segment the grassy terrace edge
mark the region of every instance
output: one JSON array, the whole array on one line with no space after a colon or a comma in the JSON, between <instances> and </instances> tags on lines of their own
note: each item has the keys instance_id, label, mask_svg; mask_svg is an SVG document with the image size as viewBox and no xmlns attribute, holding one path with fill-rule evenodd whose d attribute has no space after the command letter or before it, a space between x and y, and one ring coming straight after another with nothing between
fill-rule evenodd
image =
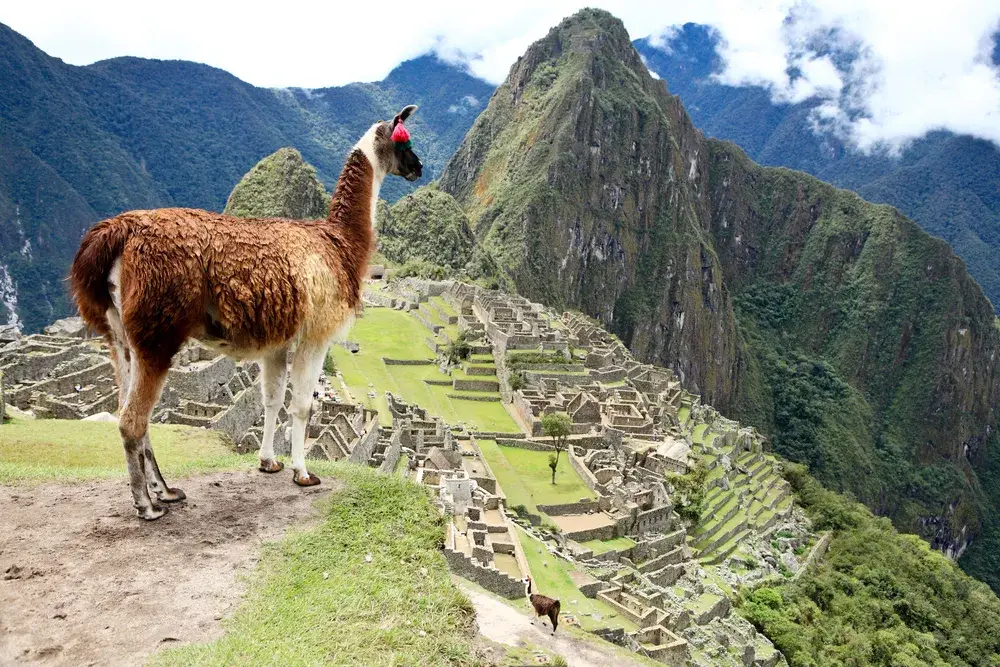
<instances>
[{"instance_id":1,"label":"grassy terrace edge","mask_svg":"<svg viewBox=\"0 0 1000 667\"><path fill-rule=\"evenodd\" d=\"M427 490L396 477L383 475L368 468L337 462L323 464L316 469L345 483L346 487L323 500L321 524L295 532L278 542L265 545L259 566L250 578L245 599L233 616L223 622L226 634L214 642L174 648L155 655L150 664L194 666L304 664L409 666L414 665L479 665L475 644L475 614L469 602L454 585L440 549L444 536L443 518L430 502Z\"/></svg>"}]
</instances>

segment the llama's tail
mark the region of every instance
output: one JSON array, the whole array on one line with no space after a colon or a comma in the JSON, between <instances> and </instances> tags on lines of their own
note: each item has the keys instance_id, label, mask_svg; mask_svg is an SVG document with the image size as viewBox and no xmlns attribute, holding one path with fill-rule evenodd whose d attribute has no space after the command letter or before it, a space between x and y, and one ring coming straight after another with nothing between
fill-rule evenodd
<instances>
[{"instance_id":1,"label":"llama's tail","mask_svg":"<svg viewBox=\"0 0 1000 667\"><path fill-rule=\"evenodd\" d=\"M113 303L108 283L108 278L115 261L121 254L125 245L132 233L131 224L120 218L112 218L103 221L92 227L85 235L73 261L69 277L71 292L81 316L88 326L103 335L108 335L110 331L106 313Z\"/></svg>"}]
</instances>

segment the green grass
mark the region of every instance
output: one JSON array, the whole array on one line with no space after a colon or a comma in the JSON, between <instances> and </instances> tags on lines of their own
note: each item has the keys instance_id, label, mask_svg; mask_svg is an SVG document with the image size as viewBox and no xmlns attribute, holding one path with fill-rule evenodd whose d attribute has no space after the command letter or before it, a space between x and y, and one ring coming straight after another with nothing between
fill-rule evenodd
<instances>
[{"instance_id":1,"label":"green grass","mask_svg":"<svg viewBox=\"0 0 1000 667\"><path fill-rule=\"evenodd\" d=\"M529 536L521 527L516 527L531 573L535 589L545 595L560 599L562 613L570 612L576 615L583 629L592 630L604 627L622 628L629 632L637 630L635 624L623 617L607 604L598 600L586 598L575 585L569 573L575 570L573 565L563 559L550 555L542 543ZM597 613L603 618L599 621L591 617L591 613ZM571 604L574 599L578 604Z\"/></svg>"},{"instance_id":2,"label":"green grass","mask_svg":"<svg viewBox=\"0 0 1000 667\"><path fill-rule=\"evenodd\" d=\"M477 444L484 458L489 465L501 489L506 497L508 507L523 505L531 514L539 514L531 495L524 486L517 472L510 463L494 440L478 440Z\"/></svg>"},{"instance_id":3,"label":"green grass","mask_svg":"<svg viewBox=\"0 0 1000 667\"><path fill-rule=\"evenodd\" d=\"M361 467L342 463L328 463L321 468L347 485L331 497L320 526L291 534L276 544L267 545L256 572L249 578L247 597L231 619L224 621L225 635L212 643L170 649L154 657L154 665L477 665L473 650L475 623L473 608L453 584L439 546L443 539L443 519L430 502L426 490L414 484Z\"/></svg>"},{"instance_id":4,"label":"green grass","mask_svg":"<svg viewBox=\"0 0 1000 667\"><path fill-rule=\"evenodd\" d=\"M691 438L693 442L698 443L704 443L704 435L709 425L703 423L695 426L691 434Z\"/></svg>"},{"instance_id":5,"label":"green grass","mask_svg":"<svg viewBox=\"0 0 1000 667\"><path fill-rule=\"evenodd\" d=\"M520 430L501 402L487 402L465 401L451 398L447 395L454 392L450 386L427 385L425 379L443 380L449 378L439 372L435 365L415 366L387 366L382 361L382 356L397 359L431 359L434 355L424 341L433 335L410 314L386 308L368 308L364 317L357 322L348 338L360 344L360 352L353 354L336 345L332 350L334 360L354 400L379 411L381 423L388 426L391 422L384 396L386 390L429 411L433 415L439 416L450 424L464 423L473 429L514 433ZM373 384L377 395L375 400L367 396Z\"/></svg>"},{"instance_id":6,"label":"green grass","mask_svg":"<svg viewBox=\"0 0 1000 667\"><path fill-rule=\"evenodd\" d=\"M678 411L678 420L682 428L686 425L689 419L690 415L690 408L686 407L681 407Z\"/></svg>"},{"instance_id":7,"label":"green grass","mask_svg":"<svg viewBox=\"0 0 1000 667\"><path fill-rule=\"evenodd\" d=\"M628 537L618 537L607 540L600 540L596 539L580 543L582 546L591 550L596 554L601 554L610 551L620 551L633 547L636 543Z\"/></svg>"},{"instance_id":8,"label":"green grass","mask_svg":"<svg viewBox=\"0 0 1000 667\"><path fill-rule=\"evenodd\" d=\"M551 484L551 470L548 465L549 452L528 450L515 447L498 447L535 505L563 504L575 502L585 498L594 499L595 495L586 485L570 464L566 452L561 454L556 476L556 484Z\"/></svg>"},{"instance_id":9,"label":"green grass","mask_svg":"<svg viewBox=\"0 0 1000 667\"><path fill-rule=\"evenodd\" d=\"M0 484L35 480L112 478L126 476L126 466L117 424L71 420L24 420L10 422L0 427ZM220 433L213 431L177 425L151 425L150 431L155 454L163 474L168 478L206 471L241 467L244 458L230 451Z\"/></svg>"}]
</instances>

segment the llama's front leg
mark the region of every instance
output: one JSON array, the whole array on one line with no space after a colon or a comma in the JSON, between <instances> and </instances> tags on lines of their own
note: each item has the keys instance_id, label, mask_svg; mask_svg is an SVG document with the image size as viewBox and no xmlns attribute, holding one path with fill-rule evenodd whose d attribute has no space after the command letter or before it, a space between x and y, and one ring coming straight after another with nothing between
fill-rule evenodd
<instances>
[{"instance_id":1,"label":"llama's front leg","mask_svg":"<svg viewBox=\"0 0 1000 667\"><path fill-rule=\"evenodd\" d=\"M264 406L264 430L259 457L260 461L259 468L262 472L271 473L278 472L283 469L283 464L275 458L273 443L275 434L277 417L284 400L288 374L287 350L283 348L265 357L262 361L262 377L261 388Z\"/></svg>"},{"instance_id":2,"label":"llama's front leg","mask_svg":"<svg viewBox=\"0 0 1000 667\"><path fill-rule=\"evenodd\" d=\"M320 479L307 471L305 461L305 444L306 430L313 399L313 395L328 347L329 346L302 345L296 350L292 366L292 396L291 409L292 423L291 452L295 483L301 486L312 486L320 483Z\"/></svg>"}]
</instances>

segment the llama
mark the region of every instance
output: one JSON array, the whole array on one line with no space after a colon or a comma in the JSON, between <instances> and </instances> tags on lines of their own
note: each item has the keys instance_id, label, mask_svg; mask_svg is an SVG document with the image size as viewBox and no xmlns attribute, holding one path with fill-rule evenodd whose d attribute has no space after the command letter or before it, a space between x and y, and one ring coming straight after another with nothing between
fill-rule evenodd
<instances>
[{"instance_id":1,"label":"llama","mask_svg":"<svg viewBox=\"0 0 1000 667\"><path fill-rule=\"evenodd\" d=\"M527 577L521 581L525 586L525 594L529 602L529 606L536 617L547 616L550 620L552 627L552 634L555 634L558 624L558 618L560 611L560 601L531 591L532 585L531 577ZM535 621L533 617L531 622L534 626Z\"/></svg>"},{"instance_id":2,"label":"llama","mask_svg":"<svg viewBox=\"0 0 1000 667\"><path fill-rule=\"evenodd\" d=\"M172 357L190 337L233 358L260 360L265 421L259 469L272 474L284 468L274 455L273 441L278 411L283 405L290 364L293 391L289 412L292 418L291 459L294 483L306 487L320 484L320 479L307 471L304 454L306 429L315 383L331 343L347 334L361 305L362 284L374 244L375 209L381 182L388 173L414 182L423 171L403 123L418 107L409 104L390 121L377 121L350 151L333 193L327 220L301 221L279 219L245 220L201 210L167 209L128 212L98 223L85 234L70 271L70 287L82 318L108 342L119 388L119 428L124 447L134 507L141 518L153 521L168 512L165 504L185 499L182 490L169 487L160 473L148 435L149 416L159 399Z\"/></svg>"}]
</instances>

